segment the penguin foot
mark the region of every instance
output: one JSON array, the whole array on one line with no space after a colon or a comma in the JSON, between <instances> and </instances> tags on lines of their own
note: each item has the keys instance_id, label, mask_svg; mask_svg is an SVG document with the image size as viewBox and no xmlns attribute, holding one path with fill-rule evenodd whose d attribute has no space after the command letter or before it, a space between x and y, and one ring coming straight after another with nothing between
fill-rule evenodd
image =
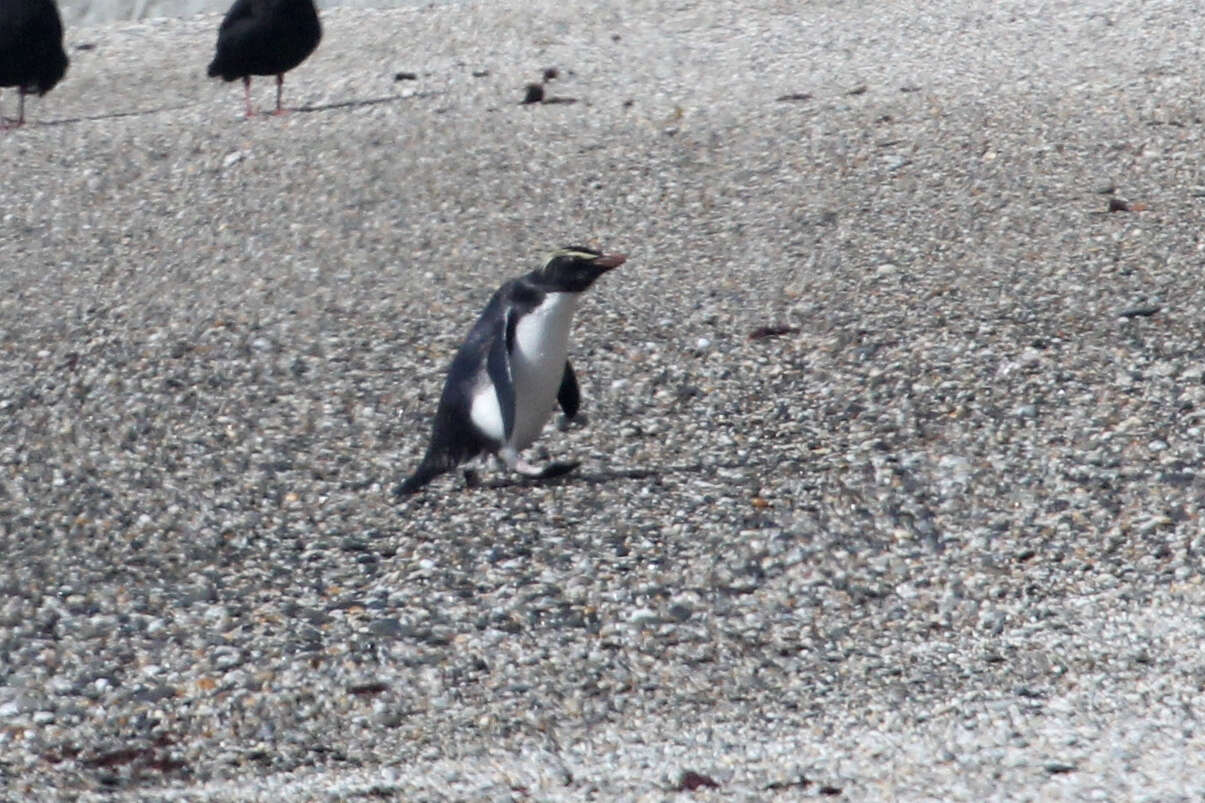
<instances>
[{"instance_id":1,"label":"penguin foot","mask_svg":"<svg viewBox=\"0 0 1205 803\"><path fill-rule=\"evenodd\" d=\"M582 428L589 425L588 417L583 413L579 412L576 416L572 417L563 414L558 416L554 424L559 431L566 432L574 428Z\"/></svg>"},{"instance_id":2,"label":"penguin foot","mask_svg":"<svg viewBox=\"0 0 1205 803\"><path fill-rule=\"evenodd\" d=\"M477 471L470 469L464 469L462 473L465 483L466 489L474 489L481 486L481 481Z\"/></svg>"},{"instance_id":3,"label":"penguin foot","mask_svg":"<svg viewBox=\"0 0 1205 803\"><path fill-rule=\"evenodd\" d=\"M510 447L505 447L497 453L498 459L505 465L507 469L528 477L538 477L542 469L535 467L520 457L517 451Z\"/></svg>"},{"instance_id":4,"label":"penguin foot","mask_svg":"<svg viewBox=\"0 0 1205 803\"><path fill-rule=\"evenodd\" d=\"M498 456L508 469L532 479L548 479L562 476L571 472L580 465L580 461L562 463L556 462L550 463L542 467L537 467L524 460L512 449L507 448L499 451Z\"/></svg>"}]
</instances>

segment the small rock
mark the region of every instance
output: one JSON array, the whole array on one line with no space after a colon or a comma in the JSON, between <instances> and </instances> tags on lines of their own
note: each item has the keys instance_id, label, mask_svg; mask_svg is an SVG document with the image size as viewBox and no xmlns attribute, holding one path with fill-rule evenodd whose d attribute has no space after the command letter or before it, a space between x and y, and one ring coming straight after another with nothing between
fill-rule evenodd
<instances>
[{"instance_id":1,"label":"small rock","mask_svg":"<svg viewBox=\"0 0 1205 803\"><path fill-rule=\"evenodd\" d=\"M1035 419L1038 413L1036 405L1032 404L1025 404L1017 406L1013 411L1013 415L1018 418Z\"/></svg>"},{"instance_id":2,"label":"small rock","mask_svg":"<svg viewBox=\"0 0 1205 803\"><path fill-rule=\"evenodd\" d=\"M703 788L719 788L720 784L710 776L693 771L684 771L681 776L675 791L693 791Z\"/></svg>"},{"instance_id":3,"label":"small rock","mask_svg":"<svg viewBox=\"0 0 1205 803\"><path fill-rule=\"evenodd\" d=\"M368 625L369 632L378 637L401 638L405 637L410 631L402 626L399 620L395 617L388 617L375 620Z\"/></svg>"},{"instance_id":4,"label":"small rock","mask_svg":"<svg viewBox=\"0 0 1205 803\"><path fill-rule=\"evenodd\" d=\"M245 657L241 650L236 647L228 645L223 645L215 649L211 655L211 661L214 667L220 670L226 670L231 669L240 665L245 661Z\"/></svg>"},{"instance_id":5,"label":"small rock","mask_svg":"<svg viewBox=\"0 0 1205 803\"><path fill-rule=\"evenodd\" d=\"M545 94L543 86L537 83L530 83L525 88L525 94L521 104L534 104L541 103L544 99Z\"/></svg>"},{"instance_id":6,"label":"small rock","mask_svg":"<svg viewBox=\"0 0 1205 803\"><path fill-rule=\"evenodd\" d=\"M638 608L629 613L627 619L629 623L639 626L646 626L656 624L661 620L656 611L649 608Z\"/></svg>"}]
</instances>

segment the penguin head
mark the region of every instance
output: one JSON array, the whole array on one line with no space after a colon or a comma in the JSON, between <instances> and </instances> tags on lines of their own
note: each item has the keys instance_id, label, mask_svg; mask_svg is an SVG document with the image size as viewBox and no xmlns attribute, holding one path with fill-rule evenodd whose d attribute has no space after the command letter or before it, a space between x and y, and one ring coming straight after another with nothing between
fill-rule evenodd
<instances>
[{"instance_id":1,"label":"penguin head","mask_svg":"<svg viewBox=\"0 0 1205 803\"><path fill-rule=\"evenodd\" d=\"M569 246L557 250L551 254L544 266L534 273L533 277L538 283L552 292L584 292L602 274L624 263L626 256L622 254L606 254L590 248L581 246Z\"/></svg>"}]
</instances>

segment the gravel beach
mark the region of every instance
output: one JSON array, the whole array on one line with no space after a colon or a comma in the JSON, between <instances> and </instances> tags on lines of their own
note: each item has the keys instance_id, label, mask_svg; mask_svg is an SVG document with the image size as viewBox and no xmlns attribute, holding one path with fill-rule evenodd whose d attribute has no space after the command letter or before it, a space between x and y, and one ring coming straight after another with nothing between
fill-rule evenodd
<instances>
[{"instance_id":1,"label":"gravel beach","mask_svg":"<svg viewBox=\"0 0 1205 803\"><path fill-rule=\"evenodd\" d=\"M93 25L118 21L143 20L162 17L185 17L205 13L225 13L230 7L234 0L65 0L58 6L67 26ZM321 10L333 8L366 8L370 9L434 7L441 5L457 5L465 3L469 0L315 0L316 7Z\"/></svg>"},{"instance_id":2,"label":"gravel beach","mask_svg":"<svg viewBox=\"0 0 1205 803\"><path fill-rule=\"evenodd\" d=\"M242 119L241 86L204 78L221 15L67 28L70 69L58 88L25 106L30 125L0 135L0 800L669 799L1200 799L1205 796L1205 529L1205 337L1202 4L1194 2L500 2L323 11L323 43L284 83L285 116ZM629 254L582 299L571 348L589 424L545 432L532 459L582 459L579 474L548 484L519 483L488 465L475 489L453 474L399 503L390 490L420 459L450 356L495 288L570 242ZM544 104L519 103L548 67ZM272 79L255 80L254 103L271 108Z\"/></svg>"}]
</instances>

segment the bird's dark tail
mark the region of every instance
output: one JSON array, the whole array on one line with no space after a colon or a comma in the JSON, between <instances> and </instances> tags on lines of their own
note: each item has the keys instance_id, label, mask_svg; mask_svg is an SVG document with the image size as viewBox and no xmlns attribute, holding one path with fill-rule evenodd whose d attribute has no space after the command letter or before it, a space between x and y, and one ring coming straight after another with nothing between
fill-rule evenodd
<instances>
[{"instance_id":1,"label":"bird's dark tail","mask_svg":"<svg viewBox=\"0 0 1205 803\"><path fill-rule=\"evenodd\" d=\"M395 487L394 492L394 497L400 497L412 495L420 490L435 478L451 469L453 465L447 458L446 454L435 453L429 451L413 474Z\"/></svg>"},{"instance_id":2,"label":"bird's dark tail","mask_svg":"<svg viewBox=\"0 0 1205 803\"><path fill-rule=\"evenodd\" d=\"M434 470L424 470L421 466L416 472L396 486L394 490L394 497L401 497L408 496L418 492L433 479L443 472Z\"/></svg>"},{"instance_id":3,"label":"bird's dark tail","mask_svg":"<svg viewBox=\"0 0 1205 803\"><path fill-rule=\"evenodd\" d=\"M414 473L395 488L394 493L397 497L410 495L420 490L433 479L484 453L494 451L498 446L482 439L473 426L460 423L469 417L468 411L458 409L441 399L432 430L431 440L422 460Z\"/></svg>"}]
</instances>

